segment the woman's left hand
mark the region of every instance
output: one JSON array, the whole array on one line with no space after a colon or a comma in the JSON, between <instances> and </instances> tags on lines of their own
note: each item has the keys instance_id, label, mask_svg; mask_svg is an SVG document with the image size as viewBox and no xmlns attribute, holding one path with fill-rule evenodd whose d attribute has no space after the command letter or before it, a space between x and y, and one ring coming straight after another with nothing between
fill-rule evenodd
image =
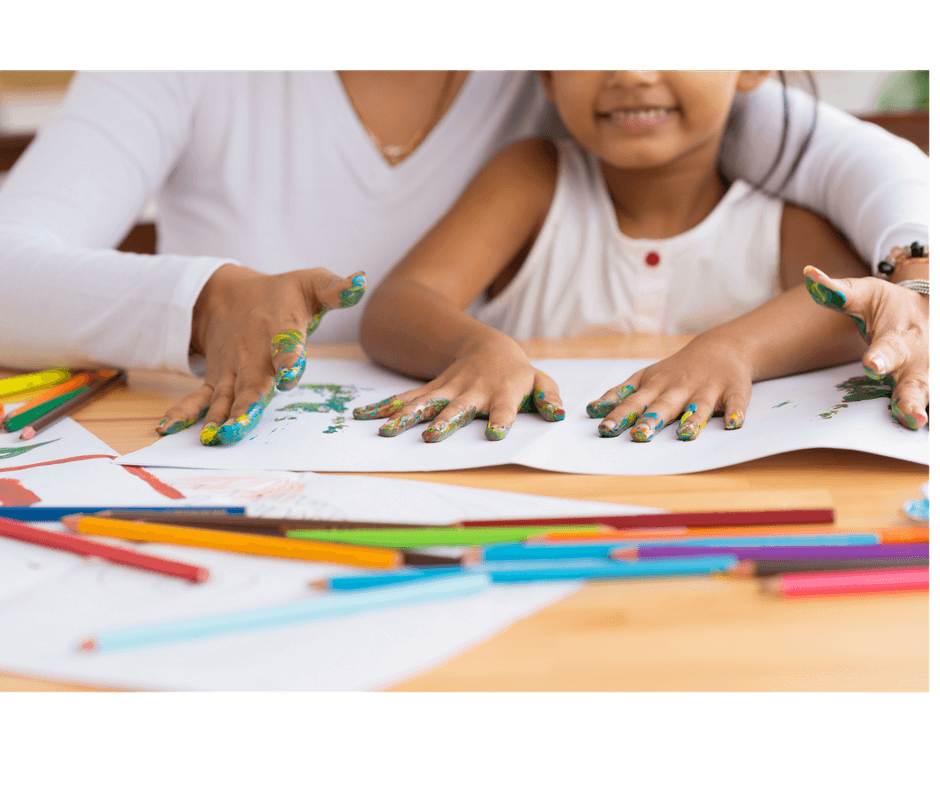
<instances>
[{"instance_id":1,"label":"woman's left hand","mask_svg":"<svg viewBox=\"0 0 940 788\"><path fill-rule=\"evenodd\" d=\"M891 400L891 411L897 422L913 430L923 427L928 421L929 391L929 297L876 277L832 279L816 267L808 266L804 271L807 289L818 304L854 318L860 333L870 345L862 360L866 373L876 380L890 375L895 385Z\"/></svg>"},{"instance_id":2,"label":"woman's left hand","mask_svg":"<svg viewBox=\"0 0 940 788\"><path fill-rule=\"evenodd\" d=\"M712 415L724 415L724 429L739 429L743 424L752 389L752 366L741 346L714 332L708 332L697 337L677 353L637 372L621 385L610 390L587 406L588 416L604 419L597 429L601 437L616 437L629 428L632 441L648 442L667 425L679 418L676 436L680 441L694 440Z\"/></svg>"}]
</instances>

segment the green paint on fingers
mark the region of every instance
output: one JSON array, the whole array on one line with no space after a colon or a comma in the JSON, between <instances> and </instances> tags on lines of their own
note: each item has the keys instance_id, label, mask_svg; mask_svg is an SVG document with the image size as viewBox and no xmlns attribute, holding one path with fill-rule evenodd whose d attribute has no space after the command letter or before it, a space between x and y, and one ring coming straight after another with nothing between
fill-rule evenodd
<instances>
[{"instance_id":1,"label":"green paint on fingers","mask_svg":"<svg viewBox=\"0 0 940 788\"><path fill-rule=\"evenodd\" d=\"M305 369L307 356L305 340L300 331L293 329L276 334L272 340L272 356L275 366L279 357L288 355L299 354L298 358L292 365L280 367L276 371L276 388L282 391L289 388L302 377Z\"/></svg>"},{"instance_id":2,"label":"green paint on fingers","mask_svg":"<svg viewBox=\"0 0 940 788\"><path fill-rule=\"evenodd\" d=\"M472 407L465 410L453 417L442 422L430 425L422 434L422 438L429 443L440 442L453 433L473 420L476 415L476 409Z\"/></svg>"}]
</instances>

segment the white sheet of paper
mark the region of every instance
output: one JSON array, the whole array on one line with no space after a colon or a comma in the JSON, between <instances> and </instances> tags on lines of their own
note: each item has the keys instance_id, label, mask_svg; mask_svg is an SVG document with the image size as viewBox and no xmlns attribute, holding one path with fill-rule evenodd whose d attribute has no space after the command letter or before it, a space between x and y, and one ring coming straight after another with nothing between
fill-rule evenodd
<instances>
[{"instance_id":1,"label":"white sheet of paper","mask_svg":"<svg viewBox=\"0 0 940 788\"><path fill-rule=\"evenodd\" d=\"M357 421L352 418L352 409L415 388L415 381L364 362L319 360L309 365L298 389L275 396L254 431L237 445L206 447L200 443L198 427L164 438L149 447L122 457L120 463L198 468L374 472L442 470L516 463L541 469L573 473L647 475L687 473L722 467L786 451L821 447L851 449L926 464L928 460L928 430L909 431L892 420L886 397L857 401L843 401L848 392L837 387L853 378L867 383L860 363L755 384L744 428L725 432L721 418L712 419L695 441L683 442L675 438L676 425L668 426L649 443L632 443L628 434L606 439L597 435L599 421L586 416L585 406L651 362L643 359L540 359L537 366L558 381L566 410L566 420L549 424L534 414L521 414L506 439L495 443L484 439L485 420L477 420L438 444L424 443L420 426L391 439L376 435L384 420Z\"/></svg>"},{"instance_id":2,"label":"white sheet of paper","mask_svg":"<svg viewBox=\"0 0 940 788\"><path fill-rule=\"evenodd\" d=\"M299 625L107 654L79 652L80 641L106 629L263 607L312 596L309 580L358 572L351 567L241 555L161 544L138 545L141 551L209 567L211 580L199 585L0 538L0 670L61 680L124 688L164 690L375 690L424 672L576 590L581 583L537 583L502 586L468 597ZM469 518L579 515L655 511L638 507L562 499L392 479L287 473L196 471L184 469L150 469L162 482L183 494L187 505L246 505L253 514L443 523Z\"/></svg>"}]
</instances>

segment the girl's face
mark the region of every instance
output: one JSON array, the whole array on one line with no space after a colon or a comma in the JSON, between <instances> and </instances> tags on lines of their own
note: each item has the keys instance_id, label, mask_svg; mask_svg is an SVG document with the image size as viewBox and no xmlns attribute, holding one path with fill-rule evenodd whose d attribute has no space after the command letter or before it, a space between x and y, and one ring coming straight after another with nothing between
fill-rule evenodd
<instances>
[{"instance_id":1,"label":"girl's face","mask_svg":"<svg viewBox=\"0 0 940 788\"><path fill-rule=\"evenodd\" d=\"M690 166L700 160L714 165L735 92L754 89L771 72L763 71L557 71L543 77L548 96L555 105L564 124L577 141L608 164L624 169L653 168L683 161Z\"/></svg>"}]
</instances>

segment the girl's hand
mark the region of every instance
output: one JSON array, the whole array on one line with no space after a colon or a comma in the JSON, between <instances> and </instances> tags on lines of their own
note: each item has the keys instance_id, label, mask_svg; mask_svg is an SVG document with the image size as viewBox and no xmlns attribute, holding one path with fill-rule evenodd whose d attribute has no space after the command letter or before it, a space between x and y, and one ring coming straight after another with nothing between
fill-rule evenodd
<instances>
[{"instance_id":1,"label":"girl's hand","mask_svg":"<svg viewBox=\"0 0 940 788\"><path fill-rule=\"evenodd\" d=\"M860 333L870 345L862 360L866 373L874 379L880 379L890 374L895 383L891 404L892 415L899 423L913 430L923 427L928 422L929 388L929 299L919 293L875 277L832 279L814 266L804 268L807 289L818 304L850 316L854 319Z\"/></svg>"},{"instance_id":2,"label":"girl's hand","mask_svg":"<svg viewBox=\"0 0 940 788\"><path fill-rule=\"evenodd\" d=\"M234 444L254 427L276 390L289 390L299 382L306 364L306 337L315 330L328 310L356 305L364 293L365 279L362 271L344 280L323 268L301 270L277 275L267 275L243 267L226 265L216 271L203 288L193 311L192 350L206 357L206 371L203 385L167 411L156 430L161 436L186 429L205 415L205 420L200 436L203 445Z\"/></svg>"},{"instance_id":3,"label":"girl's hand","mask_svg":"<svg viewBox=\"0 0 940 788\"><path fill-rule=\"evenodd\" d=\"M751 394L752 366L739 345L713 331L701 335L675 354L637 372L621 385L608 391L600 398L587 406L587 414L593 418L604 418L598 428L600 437L616 437L629 428L632 441L647 442L666 426L679 419L676 435L680 441L694 440L712 415L724 415L724 429L739 429L743 424Z\"/></svg>"},{"instance_id":4,"label":"girl's hand","mask_svg":"<svg viewBox=\"0 0 940 788\"><path fill-rule=\"evenodd\" d=\"M550 377L532 367L521 348L509 337L490 338L478 349L461 356L440 375L425 385L373 404L356 408L353 417L362 420L369 419L390 418L379 430L381 436L393 437L423 422L432 421L421 436L428 443L443 440L478 416L489 415L485 434L488 440L502 440L509 433L518 412L538 412L546 421L561 421L565 415L557 385Z\"/></svg>"}]
</instances>

